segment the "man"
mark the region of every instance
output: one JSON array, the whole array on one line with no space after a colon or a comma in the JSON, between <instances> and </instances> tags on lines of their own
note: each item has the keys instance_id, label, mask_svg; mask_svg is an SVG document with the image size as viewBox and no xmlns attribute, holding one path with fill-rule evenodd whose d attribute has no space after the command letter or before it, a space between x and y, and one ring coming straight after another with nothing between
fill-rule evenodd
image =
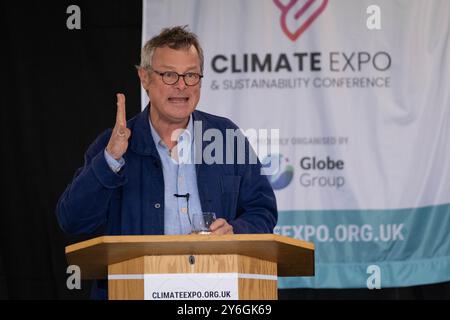
<instances>
[{"instance_id":1,"label":"man","mask_svg":"<svg viewBox=\"0 0 450 320\"><path fill-rule=\"evenodd\" d=\"M101 134L85 153L85 165L78 170L73 180L61 197L57 205L57 216L62 229L71 234L114 235L129 234L187 234L191 232L190 219L193 212L216 212L217 218L210 227L213 234L254 233L272 233L277 221L277 212L275 196L266 176L261 175L261 164L233 161L233 163L200 161L197 156L208 147L207 141L202 141L203 133L211 129L218 130L225 138L227 129L237 130L237 126L227 119L195 110L200 97L201 80L203 71L203 52L195 35L182 27L174 27L163 31L146 43L141 54L141 63L137 70L143 87L147 91L150 102L145 110L127 122L125 116L125 96L117 93L117 114L114 128ZM234 141L227 141L218 154L232 154L236 161L237 148L228 144ZM250 159L253 152L247 140L245 140L246 157ZM193 128L201 125L201 135L196 134Z\"/></svg>"}]
</instances>

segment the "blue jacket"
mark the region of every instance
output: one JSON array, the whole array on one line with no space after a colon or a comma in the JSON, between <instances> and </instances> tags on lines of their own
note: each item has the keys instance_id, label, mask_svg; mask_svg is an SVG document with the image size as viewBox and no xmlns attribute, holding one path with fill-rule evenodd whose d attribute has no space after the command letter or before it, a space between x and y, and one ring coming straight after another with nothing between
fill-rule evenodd
<instances>
[{"instance_id":1,"label":"blue jacket","mask_svg":"<svg viewBox=\"0 0 450 320\"><path fill-rule=\"evenodd\" d=\"M74 178L60 198L57 205L57 215L60 226L68 234L107 235L138 235L149 234L160 235L164 233L164 182L160 158L152 137L148 120L149 106L145 110L126 123L132 133L127 151L124 155L125 165L119 173L114 173L109 167L104 157L104 150L109 140L112 130L110 129L101 134L88 149L85 155L85 165L77 171ZM225 218L233 227L234 233L272 233L277 221L277 210L275 196L267 177L260 174L261 163L249 164L247 159L246 164L196 164L198 188L202 210L215 212L218 218ZM194 110L193 121L202 121L202 132L212 128L219 129L225 138L227 129L237 129L236 125L228 119ZM246 139L246 154L253 151ZM226 148L224 142L223 158L226 159ZM209 142L202 142L203 149Z\"/></svg>"},{"instance_id":2,"label":"blue jacket","mask_svg":"<svg viewBox=\"0 0 450 320\"><path fill-rule=\"evenodd\" d=\"M74 178L60 198L57 205L57 216L61 228L69 234L106 235L121 235L164 234L164 181L160 158L152 137L148 120L149 106L142 112L126 123L132 133L127 151L124 155L125 165L119 173L114 173L109 167L104 157L104 150L109 140L112 130L107 130L96 139L86 152L84 166L77 170ZM215 212L218 218L225 218L233 227L234 233L272 233L277 221L277 210L275 196L266 176L260 174L261 164L236 164L237 148L234 148L235 164L197 164L196 168L198 189L202 210ZM236 125L227 119L194 110L193 121L202 121L202 133L209 129L218 129L226 138L226 129L237 129ZM97 299L107 299L107 282L102 280L94 282L91 297ZM246 155L253 151L245 138ZM207 146L208 142L201 142L201 150ZM224 143L223 159L226 159L226 147Z\"/></svg>"}]
</instances>

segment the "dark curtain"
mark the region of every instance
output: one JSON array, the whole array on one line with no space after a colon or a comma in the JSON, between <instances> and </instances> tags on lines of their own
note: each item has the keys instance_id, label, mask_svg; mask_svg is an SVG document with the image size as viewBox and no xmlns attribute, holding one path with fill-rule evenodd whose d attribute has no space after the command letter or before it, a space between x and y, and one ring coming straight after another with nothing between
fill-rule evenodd
<instances>
[{"instance_id":1,"label":"dark curtain","mask_svg":"<svg viewBox=\"0 0 450 320\"><path fill-rule=\"evenodd\" d=\"M0 299L83 299L89 296L90 282L82 282L82 290L68 290L64 246L84 238L71 238L60 231L55 216L56 201L71 180L76 169L82 165L84 151L98 134L115 123L115 92L124 92L127 98L127 119L140 112L140 86L134 65L139 63L141 41L142 1L117 1L60 1L56 2L36 1L4 1L0 3L1 63L1 101L2 195L0 215ZM304 289L280 290L280 298L287 299L385 298L390 299L415 298L450 298L449 283L411 288L372 290L322 290ZM81 8L81 30L67 30L67 7L74 4Z\"/></svg>"},{"instance_id":2,"label":"dark curtain","mask_svg":"<svg viewBox=\"0 0 450 320\"><path fill-rule=\"evenodd\" d=\"M0 3L0 15L2 51L1 131L3 172L2 185L3 195L1 203L0 246L0 297L14 299L67 298L88 297L89 283L83 283L81 291L66 289L66 263L64 253L65 245L82 239L67 238L60 230L55 217L55 208L58 198L71 180L76 169L82 165L84 151L100 132L114 125L116 109L115 92L124 92L127 98L127 114L129 118L140 111L140 86L134 65L139 63L141 41L142 1L10 1ZM74 4L81 8L81 30L70 30L66 27L67 7Z\"/></svg>"}]
</instances>

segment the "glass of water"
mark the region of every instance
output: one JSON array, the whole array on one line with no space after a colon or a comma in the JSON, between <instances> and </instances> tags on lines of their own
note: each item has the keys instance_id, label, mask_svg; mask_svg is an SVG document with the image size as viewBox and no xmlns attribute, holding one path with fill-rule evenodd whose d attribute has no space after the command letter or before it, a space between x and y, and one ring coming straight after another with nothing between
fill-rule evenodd
<instances>
[{"instance_id":1,"label":"glass of water","mask_svg":"<svg viewBox=\"0 0 450 320\"><path fill-rule=\"evenodd\" d=\"M191 224L192 230L191 234L210 234L211 232L210 227L212 223L216 220L216 216L214 212L202 212L200 213L193 213L192 218Z\"/></svg>"}]
</instances>

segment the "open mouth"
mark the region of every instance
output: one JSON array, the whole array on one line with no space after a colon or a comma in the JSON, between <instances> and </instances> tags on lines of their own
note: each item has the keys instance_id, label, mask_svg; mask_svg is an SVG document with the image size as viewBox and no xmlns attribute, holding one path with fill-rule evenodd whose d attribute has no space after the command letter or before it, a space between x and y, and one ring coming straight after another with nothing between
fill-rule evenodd
<instances>
[{"instance_id":1,"label":"open mouth","mask_svg":"<svg viewBox=\"0 0 450 320\"><path fill-rule=\"evenodd\" d=\"M186 103L189 99L189 97L170 97L168 98L169 102L174 103Z\"/></svg>"}]
</instances>

